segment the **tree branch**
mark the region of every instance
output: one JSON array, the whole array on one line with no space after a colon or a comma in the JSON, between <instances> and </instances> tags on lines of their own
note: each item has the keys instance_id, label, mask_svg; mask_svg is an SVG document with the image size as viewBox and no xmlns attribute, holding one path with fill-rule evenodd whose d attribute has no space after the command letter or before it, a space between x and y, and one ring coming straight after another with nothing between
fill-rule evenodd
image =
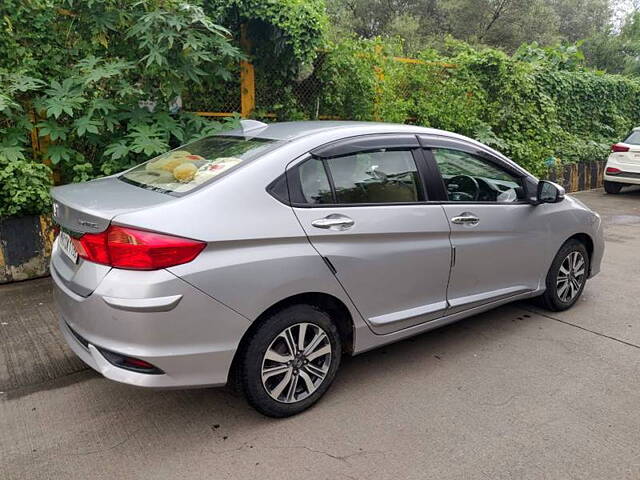
<instances>
[{"instance_id":1,"label":"tree branch","mask_svg":"<svg viewBox=\"0 0 640 480\"><path fill-rule=\"evenodd\" d=\"M495 10L489 23L485 28L483 33L479 37L479 41L482 41L492 27L499 18L503 12L511 2L513 0L499 0Z\"/></svg>"}]
</instances>

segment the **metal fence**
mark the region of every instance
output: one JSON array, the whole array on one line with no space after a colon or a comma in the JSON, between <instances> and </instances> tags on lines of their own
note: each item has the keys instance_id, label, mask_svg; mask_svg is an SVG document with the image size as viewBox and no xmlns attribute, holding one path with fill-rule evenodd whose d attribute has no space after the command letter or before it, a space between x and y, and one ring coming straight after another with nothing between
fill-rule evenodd
<instances>
[{"instance_id":1,"label":"metal fence","mask_svg":"<svg viewBox=\"0 0 640 480\"><path fill-rule=\"evenodd\" d=\"M278 118L277 108L282 101L284 90L294 100L298 115L306 119L351 119L349 114L338 114L326 106L323 97L328 87L317 72L321 71L327 58L328 52L320 51L315 60L310 74L302 79L288 79L284 84L272 85L271 74L265 67L257 68L248 61L240 62L234 81L226 82L222 88L208 93L206 99L187 98L185 108L201 116L214 117L226 117L238 112L241 117ZM412 58L383 56L382 50L376 52L371 63L371 77L380 86L389 79L385 74L385 65L393 64L396 74L400 68L406 70L406 75L398 75L405 80L394 86L399 90L395 93L402 97L408 96L412 88L409 80L412 72L428 70L431 75L441 79L449 69L454 69L457 65L441 62L431 62ZM377 87L373 101L372 119L381 120L381 114L376 108L382 104L383 89ZM416 119L410 116L404 120L410 122Z\"/></svg>"}]
</instances>

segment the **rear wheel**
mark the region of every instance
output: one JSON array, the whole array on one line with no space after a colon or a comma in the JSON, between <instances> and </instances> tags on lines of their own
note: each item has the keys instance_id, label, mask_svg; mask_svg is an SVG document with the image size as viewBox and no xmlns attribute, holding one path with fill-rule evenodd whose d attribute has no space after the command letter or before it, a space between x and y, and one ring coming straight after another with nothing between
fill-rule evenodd
<instances>
[{"instance_id":1,"label":"rear wheel","mask_svg":"<svg viewBox=\"0 0 640 480\"><path fill-rule=\"evenodd\" d=\"M311 305L293 305L280 310L262 323L249 339L243 355L240 370L240 383L249 403L260 412L270 417L285 417L299 413L313 405L327 390L335 377L341 358L342 345L338 330L329 315L323 311Z\"/></svg>"},{"instance_id":2,"label":"rear wheel","mask_svg":"<svg viewBox=\"0 0 640 480\"><path fill-rule=\"evenodd\" d=\"M585 286L589 270L589 256L584 244L576 240L568 240L561 248L555 257L546 279L546 291L541 297L542 305L551 311L560 311L568 309L576 303L582 293Z\"/></svg>"},{"instance_id":3,"label":"rear wheel","mask_svg":"<svg viewBox=\"0 0 640 480\"><path fill-rule=\"evenodd\" d=\"M604 188L607 194L618 194L621 190L624 185L620 183L607 181L604 181Z\"/></svg>"}]
</instances>

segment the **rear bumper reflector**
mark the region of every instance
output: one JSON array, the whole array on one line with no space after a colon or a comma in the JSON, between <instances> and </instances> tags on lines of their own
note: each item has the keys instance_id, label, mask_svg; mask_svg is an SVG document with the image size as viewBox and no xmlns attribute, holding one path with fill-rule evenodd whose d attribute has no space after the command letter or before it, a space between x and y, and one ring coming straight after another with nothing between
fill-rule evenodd
<instances>
[{"instance_id":1,"label":"rear bumper reflector","mask_svg":"<svg viewBox=\"0 0 640 480\"><path fill-rule=\"evenodd\" d=\"M165 374L162 370L147 362L138 358L127 356L98 347L96 347L100 353L108 362L117 367L139 373L150 374L154 375L161 374Z\"/></svg>"},{"instance_id":2,"label":"rear bumper reflector","mask_svg":"<svg viewBox=\"0 0 640 480\"><path fill-rule=\"evenodd\" d=\"M149 374L153 375L164 374L165 372L148 362L134 357L124 355L108 350L92 344L105 359L111 364L119 368L132 371L139 373ZM90 342L77 332L67 323L66 326L75 338L85 349L89 350Z\"/></svg>"}]
</instances>

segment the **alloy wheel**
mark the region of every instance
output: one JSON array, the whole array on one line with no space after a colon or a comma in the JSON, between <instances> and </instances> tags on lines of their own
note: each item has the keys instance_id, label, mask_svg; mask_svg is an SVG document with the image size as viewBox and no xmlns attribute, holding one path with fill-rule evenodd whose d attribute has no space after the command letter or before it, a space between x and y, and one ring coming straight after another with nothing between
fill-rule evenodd
<instances>
[{"instance_id":1,"label":"alloy wheel","mask_svg":"<svg viewBox=\"0 0 640 480\"><path fill-rule=\"evenodd\" d=\"M561 264L558 272L556 284L558 298L565 303L571 302L577 296L585 281L586 263L582 253L578 251L571 251Z\"/></svg>"},{"instance_id":2,"label":"alloy wheel","mask_svg":"<svg viewBox=\"0 0 640 480\"><path fill-rule=\"evenodd\" d=\"M286 403L293 403L303 400L315 392L325 379L331 365L332 355L332 348L328 335L320 326L310 323L298 323L287 328L278 334L268 347L263 357L261 375L263 385L269 396L279 402Z\"/></svg>"}]
</instances>

